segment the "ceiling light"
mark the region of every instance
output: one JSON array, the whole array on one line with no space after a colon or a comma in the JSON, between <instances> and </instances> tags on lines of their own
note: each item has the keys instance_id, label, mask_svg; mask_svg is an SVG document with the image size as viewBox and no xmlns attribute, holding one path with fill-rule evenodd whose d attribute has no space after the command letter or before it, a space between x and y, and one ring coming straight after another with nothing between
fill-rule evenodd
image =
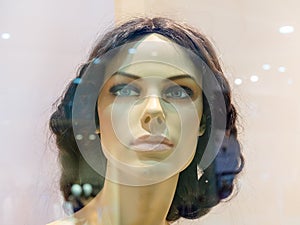
<instances>
[{"instance_id":1,"label":"ceiling light","mask_svg":"<svg viewBox=\"0 0 300 225\"><path fill-rule=\"evenodd\" d=\"M260 79L259 78L257 75L252 75L250 78L250 79L252 82L256 82Z\"/></svg>"},{"instance_id":2,"label":"ceiling light","mask_svg":"<svg viewBox=\"0 0 300 225\"><path fill-rule=\"evenodd\" d=\"M10 39L11 35L8 33L2 33L1 35L2 39L6 39L4 40Z\"/></svg>"},{"instance_id":3,"label":"ceiling light","mask_svg":"<svg viewBox=\"0 0 300 225\"><path fill-rule=\"evenodd\" d=\"M294 27L292 26L283 26L279 28L279 32L283 34L286 34L294 32Z\"/></svg>"},{"instance_id":4,"label":"ceiling light","mask_svg":"<svg viewBox=\"0 0 300 225\"><path fill-rule=\"evenodd\" d=\"M270 70L271 68L272 67L268 64L265 64L261 67L265 70Z\"/></svg>"},{"instance_id":5,"label":"ceiling light","mask_svg":"<svg viewBox=\"0 0 300 225\"><path fill-rule=\"evenodd\" d=\"M238 78L236 78L234 82L236 85L241 85L242 83L242 79Z\"/></svg>"},{"instance_id":6,"label":"ceiling light","mask_svg":"<svg viewBox=\"0 0 300 225\"><path fill-rule=\"evenodd\" d=\"M292 85L293 83L293 81L290 77L287 82L289 84L287 85Z\"/></svg>"},{"instance_id":7,"label":"ceiling light","mask_svg":"<svg viewBox=\"0 0 300 225\"><path fill-rule=\"evenodd\" d=\"M282 73L286 71L286 68L284 66L280 66L278 69L278 71Z\"/></svg>"}]
</instances>

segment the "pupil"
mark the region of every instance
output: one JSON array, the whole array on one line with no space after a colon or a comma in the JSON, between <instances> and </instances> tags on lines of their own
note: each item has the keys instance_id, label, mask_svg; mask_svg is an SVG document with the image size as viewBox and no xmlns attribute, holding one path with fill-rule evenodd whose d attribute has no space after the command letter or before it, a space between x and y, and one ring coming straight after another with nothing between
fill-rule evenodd
<instances>
[{"instance_id":1,"label":"pupil","mask_svg":"<svg viewBox=\"0 0 300 225\"><path fill-rule=\"evenodd\" d=\"M179 96L181 95L181 91L180 90L176 90L178 91L175 91L174 95L178 97Z\"/></svg>"}]
</instances>

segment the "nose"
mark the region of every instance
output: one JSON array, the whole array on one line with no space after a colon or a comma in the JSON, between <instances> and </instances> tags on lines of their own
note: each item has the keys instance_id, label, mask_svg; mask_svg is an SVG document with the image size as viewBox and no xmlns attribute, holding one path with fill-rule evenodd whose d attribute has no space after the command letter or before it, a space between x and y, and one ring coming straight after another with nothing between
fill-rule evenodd
<instances>
[{"instance_id":1,"label":"nose","mask_svg":"<svg viewBox=\"0 0 300 225\"><path fill-rule=\"evenodd\" d=\"M145 107L143 113L141 117L141 122L142 128L151 134L155 135L157 134L159 135L165 132L166 129L165 116L159 97L155 96L150 96L145 99Z\"/></svg>"}]
</instances>

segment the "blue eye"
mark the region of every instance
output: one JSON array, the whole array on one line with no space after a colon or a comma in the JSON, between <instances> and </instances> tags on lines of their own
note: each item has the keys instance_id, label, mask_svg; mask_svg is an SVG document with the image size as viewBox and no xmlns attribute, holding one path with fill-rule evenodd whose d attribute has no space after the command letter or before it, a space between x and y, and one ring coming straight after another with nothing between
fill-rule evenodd
<instances>
[{"instance_id":1,"label":"blue eye","mask_svg":"<svg viewBox=\"0 0 300 225\"><path fill-rule=\"evenodd\" d=\"M126 97L131 96L139 96L140 92L139 89L132 85L124 84L119 84L110 88L109 92L116 96Z\"/></svg>"},{"instance_id":2,"label":"blue eye","mask_svg":"<svg viewBox=\"0 0 300 225\"><path fill-rule=\"evenodd\" d=\"M194 96L193 95L193 91L189 88L184 86L176 86L178 85L167 88L166 92L165 90L164 93L165 97L169 98L182 99L183 99Z\"/></svg>"}]
</instances>

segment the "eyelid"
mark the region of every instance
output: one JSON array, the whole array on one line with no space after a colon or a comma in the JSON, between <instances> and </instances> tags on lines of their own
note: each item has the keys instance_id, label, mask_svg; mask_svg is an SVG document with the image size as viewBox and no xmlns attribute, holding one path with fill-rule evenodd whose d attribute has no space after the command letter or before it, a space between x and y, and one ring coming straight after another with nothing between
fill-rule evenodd
<instances>
[{"instance_id":1,"label":"eyelid","mask_svg":"<svg viewBox=\"0 0 300 225\"><path fill-rule=\"evenodd\" d=\"M193 89L189 87L184 85L181 85L179 86L185 90L187 90L193 93L194 93Z\"/></svg>"},{"instance_id":2,"label":"eyelid","mask_svg":"<svg viewBox=\"0 0 300 225\"><path fill-rule=\"evenodd\" d=\"M112 87L109 88L109 92L114 95L116 95L116 92L120 91L125 88L130 88L135 92L140 93L140 89L134 85L130 83L115 83L117 84L113 84Z\"/></svg>"},{"instance_id":3,"label":"eyelid","mask_svg":"<svg viewBox=\"0 0 300 225\"><path fill-rule=\"evenodd\" d=\"M166 95L166 97L170 98L179 99L193 98L194 94L194 90L193 92L192 88L188 87L184 85L172 85L172 86L165 88L167 89L163 91L163 94ZM184 91L184 93L188 96L181 97L177 97L167 96L169 93L167 92L171 91L170 92L174 90L178 89L178 88L183 91Z\"/></svg>"},{"instance_id":4,"label":"eyelid","mask_svg":"<svg viewBox=\"0 0 300 225\"><path fill-rule=\"evenodd\" d=\"M202 94L202 86L197 83L194 79L180 79L176 81L175 80L175 84L181 87L185 87L191 90L193 94L193 95L189 96L194 100L198 96Z\"/></svg>"},{"instance_id":5,"label":"eyelid","mask_svg":"<svg viewBox=\"0 0 300 225\"><path fill-rule=\"evenodd\" d=\"M113 84L109 89L109 93L110 91L111 93L117 91L116 89L118 89L118 91L121 86L122 88L120 89L125 88L123 87L130 85L126 83L117 83Z\"/></svg>"},{"instance_id":6,"label":"eyelid","mask_svg":"<svg viewBox=\"0 0 300 225\"><path fill-rule=\"evenodd\" d=\"M192 87L187 86L189 85L181 84L172 84L174 85L170 85L166 88L164 89L167 90L171 88L177 88L175 87L181 88L185 90L187 89L192 91L193 92L194 92L194 88Z\"/></svg>"}]
</instances>

